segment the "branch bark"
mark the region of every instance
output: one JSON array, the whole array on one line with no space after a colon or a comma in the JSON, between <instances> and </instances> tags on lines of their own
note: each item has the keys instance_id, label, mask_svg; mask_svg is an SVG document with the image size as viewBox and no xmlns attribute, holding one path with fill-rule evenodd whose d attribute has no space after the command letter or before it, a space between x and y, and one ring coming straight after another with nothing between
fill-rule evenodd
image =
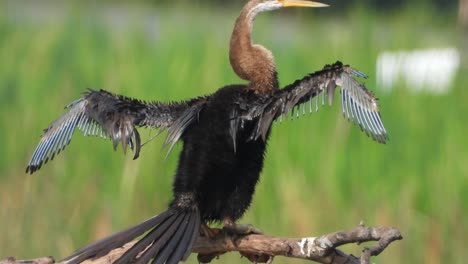
<instances>
[{"instance_id":1,"label":"branch bark","mask_svg":"<svg viewBox=\"0 0 468 264\"><path fill-rule=\"evenodd\" d=\"M378 256L391 243L396 240L401 240L402 236L398 230L388 227L365 227L361 225L356 228L344 231L340 231L316 237L292 238L285 238L254 234L240 237L236 237L227 235L223 232L219 232L215 237L211 239L203 237L199 237L192 250L193 253L198 253L198 260L203 263L207 263L221 255L228 252L237 251L243 256L248 258L251 262L271 262L275 256L280 256L310 260L320 263L333 264L370 264L370 256ZM125 253L136 242L131 242L120 248L114 249L105 256L100 258L83 262L87 264L106 264L111 263ZM365 247L362 251L362 255L358 257L346 253L338 249L338 247L347 244L368 242L371 241L377 241L376 245L369 248ZM0 264L49 264L56 263L51 256L32 260L17 260L10 258L0 261ZM67 262L56 262L63 264Z\"/></svg>"}]
</instances>

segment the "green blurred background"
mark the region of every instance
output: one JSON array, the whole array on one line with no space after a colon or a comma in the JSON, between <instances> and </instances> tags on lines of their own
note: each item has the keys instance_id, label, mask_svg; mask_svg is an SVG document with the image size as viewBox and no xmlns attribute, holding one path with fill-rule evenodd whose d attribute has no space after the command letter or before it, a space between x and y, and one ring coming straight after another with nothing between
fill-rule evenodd
<instances>
[{"instance_id":1,"label":"green blurred background","mask_svg":"<svg viewBox=\"0 0 468 264\"><path fill-rule=\"evenodd\" d=\"M285 10L259 15L254 28L254 40L271 49L276 58L281 84L285 85L338 59L368 73L371 77L364 83L380 97L382 117L392 140L386 145L376 144L342 118L339 103L321 109L319 113L274 125L264 170L251 208L241 222L254 224L269 234L290 237L312 236L354 227L362 220L368 225L391 225L401 230L405 240L393 244L374 261L382 263L466 263L468 256L468 119L467 65L463 51L467 50L463 20L457 18L458 3L439 1L351 1L346 4L331 0L332 7L324 9ZM33 176L25 175L25 168L44 128L64 111L63 106L78 98L86 88L100 88L138 98L166 101L179 100L213 92L222 85L241 82L232 71L228 62L228 42L234 21L244 2L186 1L90 2L63 2L3 1L0 5L0 127L2 143L0 149L0 259L9 256L28 258L52 255L59 259L85 244L130 226L164 210L171 198L171 184L180 145L166 161L162 149L163 135L143 147L140 159L134 161L120 150L114 153L110 142L95 138L87 138L77 133L67 150ZM397 81L391 90L385 91L376 84L376 59L382 51L454 47L461 51L462 61L453 83L444 92L416 91L402 80ZM223 256L214 263L249 263L235 252ZM274 263L306 263L298 260L277 258ZM359 246L351 245L343 249L359 255ZM156 132L141 130L143 137L148 138ZM189 263L197 263L192 255Z\"/></svg>"}]
</instances>

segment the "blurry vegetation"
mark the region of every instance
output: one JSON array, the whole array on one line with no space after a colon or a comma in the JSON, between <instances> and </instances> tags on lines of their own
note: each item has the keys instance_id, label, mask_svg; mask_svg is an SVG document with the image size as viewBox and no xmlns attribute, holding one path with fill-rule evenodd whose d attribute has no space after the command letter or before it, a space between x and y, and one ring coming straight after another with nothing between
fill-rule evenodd
<instances>
[{"instance_id":1,"label":"blurry vegetation","mask_svg":"<svg viewBox=\"0 0 468 264\"><path fill-rule=\"evenodd\" d=\"M177 159L177 150L165 161L161 136L142 148L141 157L135 161L120 150L114 153L110 142L95 138L86 138L78 133L66 151L32 177L23 172L43 128L63 112L63 106L79 97L87 87L104 89L142 99L177 100L213 92L222 85L241 82L233 73L228 62L228 41L238 9L223 9L188 6L181 8L150 6L99 7L83 5L76 8L50 6L16 7L11 2L0 12L0 127L2 142L0 152L0 258L12 255L23 258L51 255L60 258L85 244L141 221L165 209L171 197L171 182ZM446 94L415 93L401 84L390 93L384 93L376 87L374 66L377 55L383 50L443 47L458 45L455 15L445 15L423 8L406 8L390 14L379 15L364 5L345 11L333 8L318 10L301 10L295 15L279 12L261 15L255 25L255 40L270 48L275 55L283 86L338 59L371 75L365 84L380 97L383 118L392 140L385 146L376 144L342 118L338 101L314 114L274 125L265 167L252 207L241 222L254 224L269 234L292 237L319 234L355 226L363 219L367 225L387 225L400 228L405 240L394 244L378 258L377 263L464 263L468 257L466 242L468 235L468 125L466 117L468 112L467 73L460 73L453 88ZM248 263L234 254L228 254L213 263ZM304 262L277 258L274 263L300 263ZM142 130L142 135L148 138L155 133ZM192 255L190 263L197 263Z\"/></svg>"},{"instance_id":2,"label":"blurry vegetation","mask_svg":"<svg viewBox=\"0 0 468 264\"><path fill-rule=\"evenodd\" d=\"M434 0L414 0L410 1L398 0L349 0L345 1L339 0L316 0L338 8L345 7L349 7L357 5L362 5L374 8L383 11L395 10L400 9L408 5L422 5L431 6L441 11L455 10L458 1ZM221 0L190 0L190 5L214 5L220 7L229 7L243 5L244 0L225 1ZM187 4L188 0L136 0L136 2L147 3L156 5L165 4ZM129 1L120 0L120 2L124 3ZM116 1L108 1L112 3Z\"/></svg>"}]
</instances>

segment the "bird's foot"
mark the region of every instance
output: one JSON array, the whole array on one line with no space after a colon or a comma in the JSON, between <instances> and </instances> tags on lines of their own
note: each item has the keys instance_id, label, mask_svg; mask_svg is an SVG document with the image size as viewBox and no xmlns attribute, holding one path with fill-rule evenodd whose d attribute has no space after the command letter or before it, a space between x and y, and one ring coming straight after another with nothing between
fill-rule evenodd
<instances>
[{"instance_id":1,"label":"bird's foot","mask_svg":"<svg viewBox=\"0 0 468 264\"><path fill-rule=\"evenodd\" d=\"M205 224L201 224L201 228L200 231L201 235L210 239L212 239L219 234L221 230L218 228L211 228Z\"/></svg>"},{"instance_id":2,"label":"bird's foot","mask_svg":"<svg viewBox=\"0 0 468 264\"><path fill-rule=\"evenodd\" d=\"M250 224L237 224L232 221L232 220L226 219L228 220L224 220L224 224L223 231L230 234L240 235L259 234L263 234L263 232L259 229Z\"/></svg>"},{"instance_id":3,"label":"bird's foot","mask_svg":"<svg viewBox=\"0 0 468 264\"><path fill-rule=\"evenodd\" d=\"M223 254L225 252L219 252L221 253L205 254L198 254L197 257L198 262L204 264L209 263L214 259L219 259L219 255Z\"/></svg>"},{"instance_id":4,"label":"bird's foot","mask_svg":"<svg viewBox=\"0 0 468 264\"><path fill-rule=\"evenodd\" d=\"M265 254L252 253L248 252L244 252L240 251L241 256L247 258L250 262L255 263L265 263L269 264L272 263L274 256L269 255Z\"/></svg>"},{"instance_id":5,"label":"bird's foot","mask_svg":"<svg viewBox=\"0 0 468 264\"><path fill-rule=\"evenodd\" d=\"M221 233L221 229L217 228L211 228L205 224L201 224L200 235L205 237L209 239L214 239L217 235ZM197 257L199 263L210 263L213 259L218 258L220 257L218 256L222 254L225 252L216 252L218 253L206 254L198 254Z\"/></svg>"},{"instance_id":6,"label":"bird's foot","mask_svg":"<svg viewBox=\"0 0 468 264\"><path fill-rule=\"evenodd\" d=\"M223 230L228 233L233 234L240 235L259 234L263 234L263 232L259 229L250 224L233 224L231 225L224 225Z\"/></svg>"}]
</instances>

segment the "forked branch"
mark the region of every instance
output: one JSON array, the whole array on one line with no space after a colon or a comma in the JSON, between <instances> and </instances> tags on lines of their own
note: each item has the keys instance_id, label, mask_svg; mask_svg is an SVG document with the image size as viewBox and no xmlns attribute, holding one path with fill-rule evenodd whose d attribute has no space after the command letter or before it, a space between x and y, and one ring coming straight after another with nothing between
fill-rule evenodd
<instances>
[{"instance_id":1,"label":"forked branch","mask_svg":"<svg viewBox=\"0 0 468 264\"><path fill-rule=\"evenodd\" d=\"M344 231L340 231L316 237L296 238L282 238L255 234L239 237L235 237L227 235L223 232L219 232L215 237L211 239L203 237L199 238L193 248L193 252L198 254L198 261L206 263L225 253L233 251L238 251L241 255L246 257L253 262L271 262L274 256L280 256L310 260L320 263L335 264L370 264L370 256L376 256L382 252L389 244L396 240L401 240L402 236L398 230L387 227L365 227L361 225L356 228ZM99 264L110 263L118 258L128 250L135 242L131 242L119 248L100 258L84 262L88 264ZM368 242L371 241L377 241L376 245L372 247L363 249L361 257L357 257L339 250L338 247L347 244ZM17 261L12 258L0 261L0 264L47 264L55 263L52 257L25 261ZM66 264L66 262L57 262L59 263Z\"/></svg>"}]
</instances>

